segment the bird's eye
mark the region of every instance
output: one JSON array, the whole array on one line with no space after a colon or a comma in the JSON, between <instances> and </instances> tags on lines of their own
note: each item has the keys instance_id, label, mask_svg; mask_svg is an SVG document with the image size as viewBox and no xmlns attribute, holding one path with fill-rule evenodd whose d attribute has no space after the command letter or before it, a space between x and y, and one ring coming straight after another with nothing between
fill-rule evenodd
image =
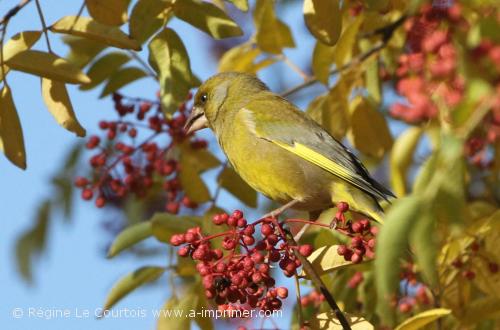
<instances>
[{"instance_id":1,"label":"bird's eye","mask_svg":"<svg viewBox=\"0 0 500 330\"><path fill-rule=\"evenodd\" d=\"M205 103L207 101L208 97L206 93L203 93L200 97L200 99L201 103Z\"/></svg>"}]
</instances>

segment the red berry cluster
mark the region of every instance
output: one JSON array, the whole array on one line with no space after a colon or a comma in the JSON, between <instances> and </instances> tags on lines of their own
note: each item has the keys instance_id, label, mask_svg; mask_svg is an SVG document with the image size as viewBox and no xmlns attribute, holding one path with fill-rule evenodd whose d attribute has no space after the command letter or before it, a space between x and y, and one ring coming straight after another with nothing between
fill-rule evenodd
<instances>
[{"instance_id":1,"label":"red berry cluster","mask_svg":"<svg viewBox=\"0 0 500 330\"><path fill-rule=\"evenodd\" d=\"M419 14L408 19L405 25L407 32L407 52L401 55L396 73L397 82L396 87L398 93L406 98L406 102L392 104L390 111L392 116L412 124L423 122L436 118L438 114L438 106L434 99L436 95L448 108L453 109L463 101L466 84L465 80L458 69L458 52L453 41L456 33L465 34L470 28L462 13L463 9L459 3L449 3L438 5L423 5ZM491 105L491 112L484 118L483 122L468 142L465 151L473 164L485 168L490 166L492 162L491 157L487 157L487 146L495 143L500 137L500 93L496 96ZM484 39L475 48L467 50L464 55L477 65L476 70L481 73L498 92L500 91L500 44L495 44L490 40Z\"/></svg>"},{"instance_id":2,"label":"red berry cluster","mask_svg":"<svg viewBox=\"0 0 500 330\"><path fill-rule=\"evenodd\" d=\"M474 272L472 263L474 258L479 258L481 261L486 263L489 270L491 274L496 274L499 270L499 265L495 262L490 260L481 250L481 244L479 241L475 241L459 256L454 260L452 261L451 265L455 268L461 270L461 275L468 280L472 280L476 277L476 273Z\"/></svg>"},{"instance_id":3,"label":"red berry cluster","mask_svg":"<svg viewBox=\"0 0 500 330\"><path fill-rule=\"evenodd\" d=\"M356 264L362 262L364 255L368 258L374 258L376 240L376 236L378 232L378 228L371 225L370 221L368 219L364 219L353 221L347 221L345 215L345 214L349 209L348 203L341 202L337 206L338 211L335 217L336 224L337 222L336 230L350 237L350 245L339 245L337 249L338 254L344 257L345 260Z\"/></svg>"},{"instance_id":4,"label":"red berry cluster","mask_svg":"<svg viewBox=\"0 0 500 330\"><path fill-rule=\"evenodd\" d=\"M206 141L194 139L192 135L187 136L182 128L186 122L185 103L181 106L176 114L171 118L166 118L161 110L159 102L142 99L128 98L119 94L113 94L114 107L119 117L116 121L101 121L98 126L105 134L104 139L94 135L90 137L86 145L86 149L98 151L88 160L94 171L91 178L79 177L75 179L75 185L83 190L81 195L84 200L90 200L97 196L95 203L97 207L103 207L109 200L118 201L132 194L139 198L146 196L156 183L162 186L166 199L165 208L168 212L176 214L182 205L188 208L198 207L183 193L179 178L180 165L173 155L174 146L188 140L192 149L206 148ZM167 138L168 143L162 145L158 143L163 137ZM143 140L139 141L140 133L146 135ZM189 95L187 102L192 97Z\"/></svg>"},{"instance_id":5,"label":"red berry cluster","mask_svg":"<svg viewBox=\"0 0 500 330\"><path fill-rule=\"evenodd\" d=\"M275 218L264 218L252 224L248 224L241 211L237 210L230 215L225 213L214 215L213 220L214 225L227 227L228 231L210 236L203 236L199 227L192 228L182 234L172 235L170 242L173 246L180 246L177 254L181 257L189 257L198 262L196 268L201 276L207 299L214 299L219 308L258 308L262 310L276 310L281 308L282 302L288 295L288 290L283 287L275 287L275 281L270 273L271 265L276 262L286 276L293 276L301 264L294 254L292 249L296 249L300 254L306 257L312 253L312 245L291 246L287 243L283 229ZM212 248L211 240L218 237L222 237L222 249ZM262 239L256 239L256 229L259 225Z\"/></svg>"},{"instance_id":6,"label":"red berry cluster","mask_svg":"<svg viewBox=\"0 0 500 330\"><path fill-rule=\"evenodd\" d=\"M307 294L308 295L303 295L300 300L301 306L304 307L312 307L316 308L320 306L322 302L326 301L325 300L325 296L317 290L314 290Z\"/></svg>"}]
</instances>

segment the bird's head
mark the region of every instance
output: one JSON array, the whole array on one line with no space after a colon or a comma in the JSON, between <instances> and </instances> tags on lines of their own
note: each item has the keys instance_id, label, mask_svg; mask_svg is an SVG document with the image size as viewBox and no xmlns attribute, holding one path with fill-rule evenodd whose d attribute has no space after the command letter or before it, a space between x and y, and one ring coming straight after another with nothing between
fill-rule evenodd
<instances>
[{"instance_id":1,"label":"bird's head","mask_svg":"<svg viewBox=\"0 0 500 330\"><path fill-rule=\"evenodd\" d=\"M188 133L196 131L207 127L214 128L217 121L231 112L239 109L245 104L257 93L264 90L268 90L267 86L254 75L243 73L227 72L225 73L220 73L206 80L199 88L194 97L193 107L189 116L186 122L185 129Z\"/></svg>"}]
</instances>

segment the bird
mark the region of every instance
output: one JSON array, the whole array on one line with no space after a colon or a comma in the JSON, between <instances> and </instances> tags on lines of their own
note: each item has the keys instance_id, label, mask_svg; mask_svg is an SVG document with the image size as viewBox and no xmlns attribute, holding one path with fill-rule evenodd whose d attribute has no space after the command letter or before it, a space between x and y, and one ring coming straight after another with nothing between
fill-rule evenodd
<instances>
[{"instance_id":1,"label":"bird","mask_svg":"<svg viewBox=\"0 0 500 330\"><path fill-rule=\"evenodd\" d=\"M396 197L391 191L375 180L354 153L328 133L325 129L292 103L269 89L258 77L252 74L237 72L226 72L216 74L205 81L198 89L193 99L193 106L184 127L187 134L210 127L232 167L252 188L283 206L274 214L278 214L289 208L306 211L310 214L318 214L322 211L344 202L349 205L349 209L362 214L378 222L383 222L383 210L380 203Z\"/></svg>"}]
</instances>

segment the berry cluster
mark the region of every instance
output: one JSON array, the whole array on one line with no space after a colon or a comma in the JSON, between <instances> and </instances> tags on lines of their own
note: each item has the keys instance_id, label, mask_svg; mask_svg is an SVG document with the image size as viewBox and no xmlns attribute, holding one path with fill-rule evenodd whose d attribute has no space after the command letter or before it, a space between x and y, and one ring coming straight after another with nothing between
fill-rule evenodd
<instances>
[{"instance_id":1,"label":"berry cluster","mask_svg":"<svg viewBox=\"0 0 500 330\"><path fill-rule=\"evenodd\" d=\"M301 297L300 302L302 307L309 307L318 308L321 304L321 303L325 301L325 296L317 290L314 290L309 293Z\"/></svg>"},{"instance_id":2,"label":"berry cluster","mask_svg":"<svg viewBox=\"0 0 500 330\"><path fill-rule=\"evenodd\" d=\"M160 102L142 99L128 98L119 94L113 94L114 107L119 118L114 121L101 121L98 126L104 133L104 138L95 135L90 137L86 145L87 149L97 151L88 161L93 169L91 178L77 177L74 184L82 190L81 196L85 200L91 200L96 196L95 203L96 207L103 207L107 201L119 201L132 194L139 198L146 196L156 184L163 189L166 201L165 206L166 211L174 214L178 213L181 206L189 208L198 207L183 193L179 178L181 167L176 159L173 150L178 144L188 141L191 149L201 149L207 146L206 141L196 139L191 135L187 136L183 129L186 119L186 103L182 104L175 115L171 118L166 118L161 110ZM167 143L163 145L156 142L167 138ZM141 134L145 135L144 139L138 140ZM189 94L187 102L191 98Z\"/></svg>"},{"instance_id":3,"label":"berry cluster","mask_svg":"<svg viewBox=\"0 0 500 330\"><path fill-rule=\"evenodd\" d=\"M437 118L439 101L452 110L463 101L466 88L466 82L458 67L459 62L458 57L459 53L453 41L458 33L465 34L470 28L463 15L463 9L459 3L447 3L422 6L419 14L408 19L405 25L407 32L407 51L399 57L399 65L395 73L397 82L396 87L398 93L406 98L406 102L392 104L390 111L392 116L412 124L416 124ZM487 156L486 147L496 142L500 136L500 92L491 105L491 112L484 118L482 123L466 146L466 153L474 165L486 168L491 165L491 160ZM500 44L495 44L490 40L484 39L476 47L466 50L464 55L477 65L476 69L498 91L500 91Z\"/></svg>"},{"instance_id":4,"label":"berry cluster","mask_svg":"<svg viewBox=\"0 0 500 330\"><path fill-rule=\"evenodd\" d=\"M293 250L296 249L302 256L307 257L312 253L312 245L290 246L287 241L282 225L274 218L263 218L252 224L248 224L241 211L237 210L230 215L225 213L214 215L212 222L218 226L224 226L229 229L225 232L209 236L203 236L199 227L192 228L181 234L172 235L170 242L173 246L180 246L177 254L181 257L189 257L197 262L196 269L202 277L206 297L215 301L219 308L258 308L262 310L276 310L281 308L282 302L288 295L288 290L284 287L275 287L275 281L270 272L271 266L276 262L287 277L293 276L301 265ZM222 249L212 248L211 240L218 237L222 237ZM261 239L256 238L257 226L260 226Z\"/></svg>"},{"instance_id":5,"label":"berry cluster","mask_svg":"<svg viewBox=\"0 0 500 330\"><path fill-rule=\"evenodd\" d=\"M401 283L404 283L404 288L402 293L397 299L395 296L392 302L393 307L398 309L403 314L412 312L411 311L416 307L422 308L431 304L431 294L428 288L424 285L418 282L416 269L414 263L406 263L403 267L400 276Z\"/></svg>"},{"instance_id":6,"label":"berry cluster","mask_svg":"<svg viewBox=\"0 0 500 330\"><path fill-rule=\"evenodd\" d=\"M482 253L481 248L481 242L475 241L459 256L454 260L452 261L451 265L455 268L461 270L461 275L468 280L472 280L476 277L476 273L474 272L472 263L474 258L479 258L481 262L485 262L491 274L496 274L499 270L499 265L495 262L491 261L487 256Z\"/></svg>"},{"instance_id":7,"label":"berry cluster","mask_svg":"<svg viewBox=\"0 0 500 330\"><path fill-rule=\"evenodd\" d=\"M378 227L373 227L368 219L364 219L353 221L348 221L345 216L345 213L350 209L347 203L342 202L337 205L338 212L335 217L336 226L336 230L350 237L350 245L339 245L337 251L339 255L343 256L345 260L356 264L362 261L364 256L371 259L374 258L374 254L376 241L376 236L378 232Z\"/></svg>"}]
</instances>

